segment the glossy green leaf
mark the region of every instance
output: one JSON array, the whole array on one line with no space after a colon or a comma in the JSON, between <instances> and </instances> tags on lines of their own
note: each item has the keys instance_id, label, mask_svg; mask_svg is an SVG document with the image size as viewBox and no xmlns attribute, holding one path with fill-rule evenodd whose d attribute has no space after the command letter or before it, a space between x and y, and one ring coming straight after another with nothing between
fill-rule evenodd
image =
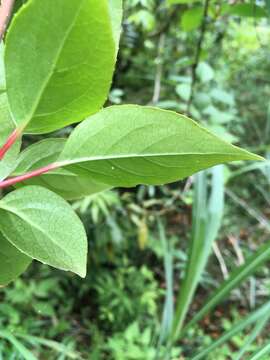
<instances>
[{"instance_id":1,"label":"glossy green leaf","mask_svg":"<svg viewBox=\"0 0 270 360\"><path fill-rule=\"evenodd\" d=\"M86 273L87 247L87 240L84 228L80 220L69 205L59 196L48 190L38 186L28 186L8 194L7 196L0 200L0 230L8 240L22 252L32 258L60 269L74 272L83 277Z\"/></svg>"},{"instance_id":2,"label":"glossy green leaf","mask_svg":"<svg viewBox=\"0 0 270 360\"><path fill-rule=\"evenodd\" d=\"M44 1L36 0L30 0L15 15L9 30L6 43L5 58L7 89L11 110L14 119L18 126L27 126L26 131L32 133L45 133L82 120L100 109L106 99L110 86L114 68L116 47L112 31L112 26L109 7L107 0L48 0Z\"/></svg>"},{"instance_id":3,"label":"glossy green leaf","mask_svg":"<svg viewBox=\"0 0 270 360\"><path fill-rule=\"evenodd\" d=\"M229 293L251 275L270 258L270 242L266 242L268 243L262 245L255 253L248 258L244 264L239 267L235 268L230 275L228 279L219 286L208 300L206 300L205 305L196 313L192 319L186 326L183 330L182 334L186 332L190 328L199 321L217 305L221 302L225 300Z\"/></svg>"},{"instance_id":4,"label":"glossy green leaf","mask_svg":"<svg viewBox=\"0 0 270 360\"><path fill-rule=\"evenodd\" d=\"M26 270L30 263L33 260L21 252L14 246L0 233L0 286L6 285L17 277Z\"/></svg>"},{"instance_id":5,"label":"glossy green leaf","mask_svg":"<svg viewBox=\"0 0 270 360\"><path fill-rule=\"evenodd\" d=\"M89 175L97 181L109 184L113 186L131 187L140 184L162 184L176 181L203 169L222 163L238 160L255 160L261 158L223 141L210 133L185 116L172 112L149 107L127 105L107 108L87 120L78 126L68 140L58 161L63 166L67 166L73 173Z\"/></svg>"},{"instance_id":6,"label":"glossy green leaf","mask_svg":"<svg viewBox=\"0 0 270 360\"><path fill-rule=\"evenodd\" d=\"M110 188L111 186L101 183L96 182L91 176L77 175L65 169L56 169L37 177L32 178L24 182L17 184L17 187L21 187L27 185L37 185L42 186L58 194L67 200L77 199L86 196L94 194ZM63 139L50 138L52 139L45 139L30 146L22 152L18 160L17 168L12 175L17 176L21 175L48 165L56 161L64 146L67 140Z\"/></svg>"}]
</instances>

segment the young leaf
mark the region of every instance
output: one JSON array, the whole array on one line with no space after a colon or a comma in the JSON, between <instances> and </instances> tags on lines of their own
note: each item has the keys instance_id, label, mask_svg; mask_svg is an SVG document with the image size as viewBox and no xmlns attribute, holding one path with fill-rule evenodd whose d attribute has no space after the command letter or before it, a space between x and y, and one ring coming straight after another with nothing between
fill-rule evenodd
<instances>
[{"instance_id":1,"label":"young leaf","mask_svg":"<svg viewBox=\"0 0 270 360\"><path fill-rule=\"evenodd\" d=\"M0 233L0 286L6 285L17 277L26 270L30 263L31 263L32 259L25 255L21 252L15 247Z\"/></svg>"},{"instance_id":2,"label":"young leaf","mask_svg":"<svg viewBox=\"0 0 270 360\"><path fill-rule=\"evenodd\" d=\"M14 17L8 33L6 43L5 58L7 89L11 111L16 124L21 127L27 126L26 131L30 133L43 133L55 130L72 123L81 121L86 117L98 111L105 101L110 87L115 61L116 45L113 37L111 20L108 2L107 0L29 0L18 12Z\"/></svg>"},{"instance_id":3,"label":"young leaf","mask_svg":"<svg viewBox=\"0 0 270 360\"><path fill-rule=\"evenodd\" d=\"M87 247L87 240L84 228L81 222L68 203L65 202L62 198L50 191L38 186L28 186L10 193L0 201L0 230L8 240L22 252L34 259L63 270L72 271L83 277L86 273Z\"/></svg>"},{"instance_id":4,"label":"young leaf","mask_svg":"<svg viewBox=\"0 0 270 360\"><path fill-rule=\"evenodd\" d=\"M110 188L109 185L97 182L88 175L86 176L75 174L65 169L55 169L41 176L32 178L24 182L17 184L17 188L26 185L37 185L42 186L58 194L68 200L76 199L91 195ZM17 168L12 175L15 176L19 176L26 173L48 165L56 160L63 149L66 142L65 139L50 138L52 139L45 139L30 146L22 152L18 160Z\"/></svg>"},{"instance_id":5,"label":"young leaf","mask_svg":"<svg viewBox=\"0 0 270 360\"><path fill-rule=\"evenodd\" d=\"M220 163L238 160L258 160L262 158L248 152L223 141L188 118L173 112L161 110L156 108L127 105L125 106L115 106L104 109L78 126L68 140L59 159L59 165L66 166L74 173L89 175L97 181L109 184L113 186L131 187L140 184L162 184L172 182L186 177L196 172Z\"/></svg>"}]
</instances>

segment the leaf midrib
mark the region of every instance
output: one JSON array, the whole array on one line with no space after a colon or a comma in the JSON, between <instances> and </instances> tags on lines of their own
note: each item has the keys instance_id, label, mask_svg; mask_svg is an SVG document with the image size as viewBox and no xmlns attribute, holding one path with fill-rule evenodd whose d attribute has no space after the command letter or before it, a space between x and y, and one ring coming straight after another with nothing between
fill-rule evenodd
<instances>
[{"instance_id":1,"label":"leaf midrib","mask_svg":"<svg viewBox=\"0 0 270 360\"><path fill-rule=\"evenodd\" d=\"M136 158L153 157L161 157L184 156L229 156L234 157L240 160L242 159L241 154L234 153L222 152L219 153L217 152L197 153L172 153L138 154L124 154L108 155L104 155L88 157L78 157L74 159L66 160L60 158L57 162L60 166L65 166L75 164L81 162L87 162L107 160ZM252 160L252 158L249 153L244 154ZM259 160L259 156L258 158L257 160Z\"/></svg>"}]
</instances>

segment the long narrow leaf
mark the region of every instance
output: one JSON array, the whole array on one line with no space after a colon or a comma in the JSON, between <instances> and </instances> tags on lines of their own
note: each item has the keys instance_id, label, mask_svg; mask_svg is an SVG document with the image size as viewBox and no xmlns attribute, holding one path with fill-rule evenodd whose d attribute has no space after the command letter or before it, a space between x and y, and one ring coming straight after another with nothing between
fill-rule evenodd
<instances>
[{"instance_id":1,"label":"long narrow leaf","mask_svg":"<svg viewBox=\"0 0 270 360\"><path fill-rule=\"evenodd\" d=\"M227 331L220 337L210 345L202 350L201 352L194 356L194 357L190 359L193 360L206 359L208 354L232 338L232 337L263 317L267 315L270 310L270 301L265 304L257 310L252 313L244 318L243 320L237 322L232 328Z\"/></svg>"},{"instance_id":2,"label":"long narrow leaf","mask_svg":"<svg viewBox=\"0 0 270 360\"><path fill-rule=\"evenodd\" d=\"M202 172L196 175L195 186L195 195L193 209L192 235L185 277L180 287L180 291L178 296L176 312L172 337L176 339L181 330L190 304L208 259L211 250L212 244L216 237L220 226L223 212L224 198L223 166L217 166L211 170L212 174L212 182L211 184L212 190L209 202L207 200L207 172Z\"/></svg>"},{"instance_id":3,"label":"long narrow leaf","mask_svg":"<svg viewBox=\"0 0 270 360\"><path fill-rule=\"evenodd\" d=\"M243 359L243 355L248 351L248 348L257 337L262 331L267 324L269 320L270 316L270 311L266 316L259 320L243 345L238 353L233 358L233 360L239 360Z\"/></svg>"},{"instance_id":4,"label":"long narrow leaf","mask_svg":"<svg viewBox=\"0 0 270 360\"><path fill-rule=\"evenodd\" d=\"M270 343L269 343L265 345L256 352L252 356L247 359L249 360L262 360L262 359L264 356L269 354L270 352Z\"/></svg>"},{"instance_id":5,"label":"long narrow leaf","mask_svg":"<svg viewBox=\"0 0 270 360\"><path fill-rule=\"evenodd\" d=\"M0 331L0 338L6 339L6 340L10 342L22 357L26 360L39 360L19 341L18 341L14 335L6 331Z\"/></svg>"},{"instance_id":6,"label":"long narrow leaf","mask_svg":"<svg viewBox=\"0 0 270 360\"><path fill-rule=\"evenodd\" d=\"M218 304L225 299L228 294L242 282L251 275L263 264L270 258L270 241L265 244L260 246L258 250L251 256L247 259L246 263L241 266L236 268L231 274L229 278L224 282L221 285L208 300L201 310L200 310L184 328L181 335L188 329L203 318L204 316Z\"/></svg>"},{"instance_id":7,"label":"long narrow leaf","mask_svg":"<svg viewBox=\"0 0 270 360\"><path fill-rule=\"evenodd\" d=\"M80 355L76 352L71 350L66 346L62 344L55 341L33 336L22 334L16 334L16 336L24 339L29 342L33 344L39 344L57 352L61 354L66 356L71 359L81 359Z\"/></svg>"},{"instance_id":8,"label":"long narrow leaf","mask_svg":"<svg viewBox=\"0 0 270 360\"><path fill-rule=\"evenodd\" d=\"M172 251L168 243L168 239L166 237L163 225L159 221L159 234L162 244L164 255L164 265L166 285L166 291L165 302L163 311L163 315L161 328L160 339L160 343L163 343L167 338L171 331L174 316L173 283L173 258Z\"/></svg>"}]
</instances>

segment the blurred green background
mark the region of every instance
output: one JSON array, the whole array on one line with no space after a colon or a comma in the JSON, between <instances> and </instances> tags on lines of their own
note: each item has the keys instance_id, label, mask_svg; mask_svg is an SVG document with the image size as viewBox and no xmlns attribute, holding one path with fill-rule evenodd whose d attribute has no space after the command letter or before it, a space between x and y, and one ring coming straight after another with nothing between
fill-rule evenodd
<instances>
[{"instance_id":1,"label":"blurred green background","mask_svg":"<svg viewBox=\"0 0 270 360\"><path fill-rule=\"evenodd\" d=\"M23 276L5 288L0 289L0 359L64 359L117 360L212 359L270 359L269 308L270 284L269 270L270 248L270 164L266 163L238 163L228 166L220 166L180 182L160 187L141 187L104 192L72 203L85 224L89 240L88 274L85 280L35 262ZM107 105L130 103L149 104L186 114L227 140L269 158L270 122L270 1L174 0L124 0L125 11L120 50L115 76ZM171 328L178 329L176 339L172 345L169 340ZM29 145L39 137L26 136L24 146ZM54 135L68 136L72 128L67 128Z\"/></svg>"}]
</instances>

